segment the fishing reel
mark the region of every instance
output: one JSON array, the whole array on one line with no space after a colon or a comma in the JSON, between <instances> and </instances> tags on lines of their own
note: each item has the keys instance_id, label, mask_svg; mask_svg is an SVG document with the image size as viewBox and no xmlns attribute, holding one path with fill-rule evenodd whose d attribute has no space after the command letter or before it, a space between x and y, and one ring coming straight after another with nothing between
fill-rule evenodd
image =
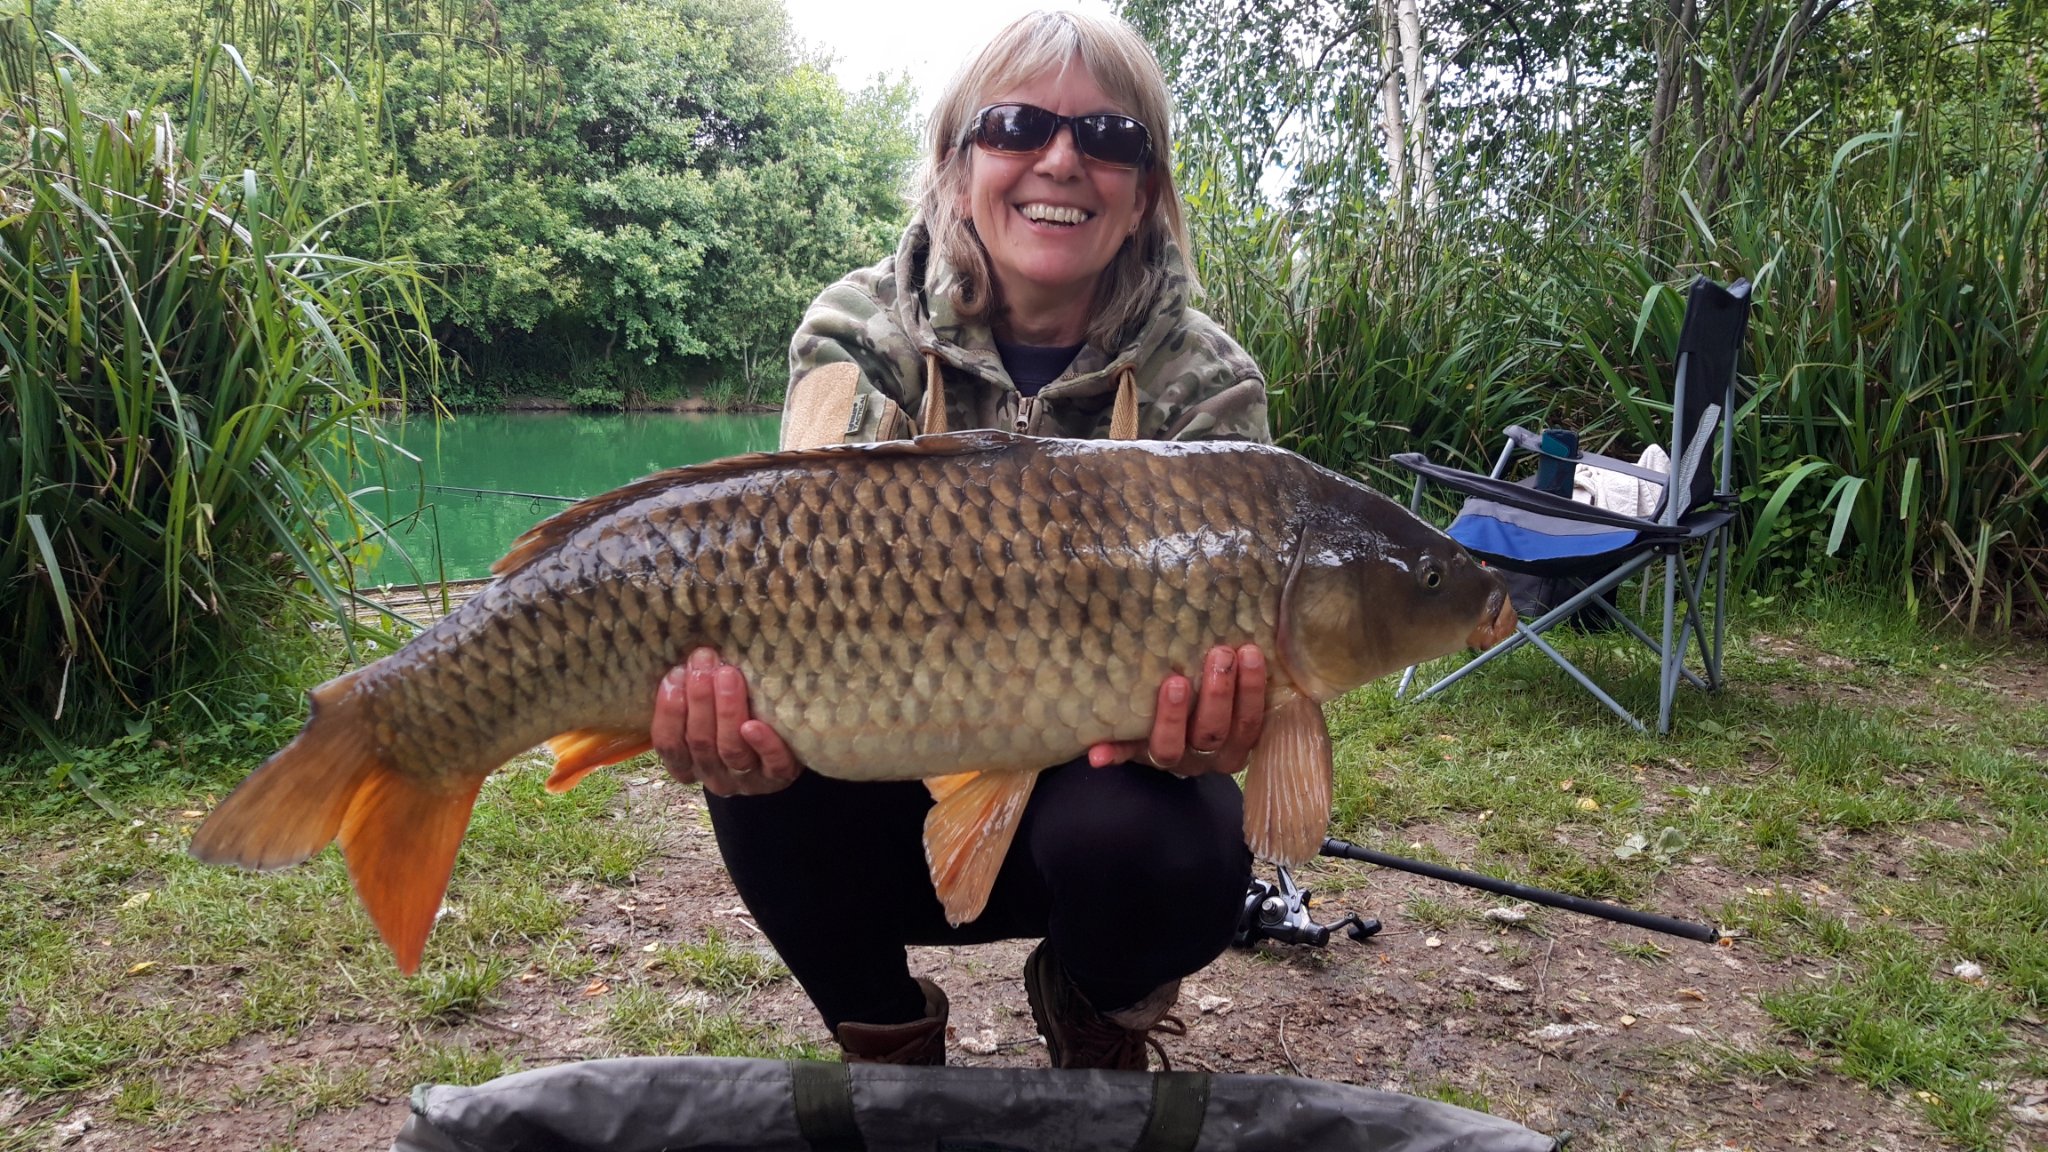
<instances>
[{"instance_id":1,"label":"fishing reel","mask_svg":"<svg viewBox=\"0 0 2048 1152\"><path fill-rule=\"evenodd\" d=\"M1247 948L1264 939L1315 947L1326 947L1332 931L1344 927L1352 940L1362 941L1382 930L1380 921L1348 913L1334 923L1318 924L1308 913L1310 891L1297 886L1286 866L1276 866L1276 884L1255 877L1251 880L1233 944Z\"/></svg>"}]
</instances>

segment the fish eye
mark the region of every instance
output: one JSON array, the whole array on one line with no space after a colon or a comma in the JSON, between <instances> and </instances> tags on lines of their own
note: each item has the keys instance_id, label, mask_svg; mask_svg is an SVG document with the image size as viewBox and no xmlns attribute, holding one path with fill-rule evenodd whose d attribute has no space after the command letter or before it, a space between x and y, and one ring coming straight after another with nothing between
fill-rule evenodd
<instances>
[{"instance_id":1,"label":"fish eye","mask_svg":"<svg viewBox=\"0 0 2048 1152\"><path fill-rule=\"evenodd\" d=\"M1443 575L1441 567L1433 562L1423 568L1420 574L1421 583L1427 589L1433 590L1441 586Z\"/></svg>"}]
</instances>

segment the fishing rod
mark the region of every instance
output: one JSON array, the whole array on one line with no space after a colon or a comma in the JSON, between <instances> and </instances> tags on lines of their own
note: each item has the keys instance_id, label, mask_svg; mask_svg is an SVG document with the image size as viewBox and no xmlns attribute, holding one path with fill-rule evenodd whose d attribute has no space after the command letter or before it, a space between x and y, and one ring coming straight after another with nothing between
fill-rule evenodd
<instances>
[{"instance_id":1,"label":"fishing rod","mask_svg":"<svg viewBox=\"0 0 2048 1152\"><path fill-rule=\"evenodd\" d=\"M1360 861L1628 925L1711 944L1728 935L1717 928L1453 868L1375 851L1339 839L1326 838L1319 855ZM1380 931L1380 921L1349 914L1331 925L1316 924L1307 913L1309 891L1296 886L1288 869L1280 867L1276 884L1253 879L1235 942L1246 946L1263 937L1318 947L1325 946L1332 931L1343 926L1353 940L1362 940Z\"/></svg>"},{"instance_id":2,"label":"fishing rod","mask_svg":"<svg viewBox=\"0 0 2048 1152\"><path fill-rule=\"evenodd\" d=\"M1377 852L1342 840L1325 839L1320 855L1356 860L1479 889L1529 902L1563 909L1598 918L1707 943L1716 943L1723 934L1716 928L1586 898L1498 879L1490 876Z\"/></svg>"},{"instance_id":3,"label":"fishing rod","mask_svg":"<svg viewBox=\"0 0 2048 1152\"><path fill-rule=\"evenodd\" d=\"M477 495L493 495L520 498L536 501L549 501L565 503L578 503L582 498L578 497L522 492L518 491L433 484L423 484L424 488L440 491L465 493Z\"/></svg>"}]
</instances>

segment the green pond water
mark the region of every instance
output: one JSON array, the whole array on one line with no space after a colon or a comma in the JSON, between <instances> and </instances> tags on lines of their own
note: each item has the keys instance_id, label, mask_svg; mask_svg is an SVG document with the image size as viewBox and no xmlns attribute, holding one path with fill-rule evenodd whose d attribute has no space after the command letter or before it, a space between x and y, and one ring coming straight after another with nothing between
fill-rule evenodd
<instances>
[{"instance_id":1,"label":"green pond water","mask_svg":"<svg viewBox=\"0 0 2048 1152\"><path fill-rule=\"evenodd\" d=\"M386 537L366 544L356 556L358 585L411 584L422 580L482 578L518 535L567 504L549 497L586 498L661 469L776 447L777 415L637 413L523 412L456 416L439 420L417 415L381 426L384 437L420 459L417 464L387 449L379 470L365 444L363 455L371 464L348 479L362 505L390 527Z\"/></svg>"}]
</instances>

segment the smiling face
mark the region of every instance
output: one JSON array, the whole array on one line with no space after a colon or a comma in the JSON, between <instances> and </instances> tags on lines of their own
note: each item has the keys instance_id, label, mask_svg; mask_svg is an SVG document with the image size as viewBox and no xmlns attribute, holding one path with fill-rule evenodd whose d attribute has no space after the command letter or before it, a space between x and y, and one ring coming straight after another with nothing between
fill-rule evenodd
<instances>
[{"instance_id":1,"label":"smiling face","mask_svg":"<svg viewBox=\"0 0 2048 1152\"><path fill-rule=\"evenodd\" d=\"M969 177L964 206L985 248L1006 309L1003 326L1022 338L1048 343L1061 338L1078 315L1084 328L1097 278L1142 221L1148 206L1148 178L1145 169L1118 168L1084 158L1076 149L1072 128L1062 125L1046 148L1028 155L1001 153L968 144ZM1032 104L1069 117L1099 113L1134 114L1109 97L1078 58L1065 65L989 94L984 104L1011 102Z\"/></svg>"}]
</instances>

